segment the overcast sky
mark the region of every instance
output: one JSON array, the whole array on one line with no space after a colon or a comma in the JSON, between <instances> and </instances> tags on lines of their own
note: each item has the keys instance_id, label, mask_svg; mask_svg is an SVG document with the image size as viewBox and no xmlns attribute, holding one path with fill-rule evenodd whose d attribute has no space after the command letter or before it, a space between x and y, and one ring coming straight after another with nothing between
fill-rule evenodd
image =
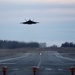
<instances>
[{"instance_id":1,"label":"overcast sky","mask_svg":"<svg viewBox=\"0 0 75 75\"><path fill-rule=\"evenodd\" d=\"M48 46L51 45L55 44L59 46L60 46L62 42L63 43L67 41L68 42L74 42L75 44L75 0L0 0L0 39L3 40L12 40L28 42L46 42ZM33 20L41 23L38 24L32 25L31 26L25 25L23 25L19 23L25 21L25 19L27 20L31 19L31 20L35 19Z\"/></svg>"}]
</instances>

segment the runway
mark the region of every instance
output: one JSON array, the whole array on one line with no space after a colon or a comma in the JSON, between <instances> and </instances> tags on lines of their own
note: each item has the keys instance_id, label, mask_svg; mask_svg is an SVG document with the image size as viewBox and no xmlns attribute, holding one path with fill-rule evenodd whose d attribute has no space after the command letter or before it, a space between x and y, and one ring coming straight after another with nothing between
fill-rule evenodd
<instances>
[{"instance_id":1,"label":"runway","mask_svg":"<svg viewBox=\"0 0 75 75\"><path fill-rule=\"evenodd\" d=\"M33 75L33 69L32 71L33 66L36 66L38 68L36 74L37 75L71 75L70 70L69 70L71 66L75 66L75 59L73 59L69 57L65 57L61 55L61 53L56 52L58 51L38 51L40 52L36 51L38 52L30 52L26 53L19 57L9 58L1 60L0 61L0 68L3 66L7 66L7 75ZM2 71L0 71L0 75L2 75Z\"/></svg>"}]
</instances>

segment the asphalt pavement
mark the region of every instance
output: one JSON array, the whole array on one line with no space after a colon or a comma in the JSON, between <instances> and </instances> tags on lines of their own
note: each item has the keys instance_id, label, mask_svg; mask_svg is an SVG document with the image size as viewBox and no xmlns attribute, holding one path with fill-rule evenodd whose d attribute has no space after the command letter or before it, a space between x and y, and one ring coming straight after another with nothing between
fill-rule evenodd
<instances>
[{"instance_id":1,"label":"asphalt pavement","mask_svg":"<svg viewBox=\"0 0 75 75\"><path fill-rule=\"evenodd\" d=\"M1 69L3 66L7 66L7 70L6 75L33 75L33 66L36 66L37 67L36 74L37 75L71 75L70 68L71 66L75 66L75 59L73 59L69 57L63 57L60 52L59 54L57 51L38 51L40 52L36 51L38 52L30 52L26 53L21 56L12 58L2 59L0 60L0 75L4 75L2 73L2 69Z\"/></svg>"}]
</instances>

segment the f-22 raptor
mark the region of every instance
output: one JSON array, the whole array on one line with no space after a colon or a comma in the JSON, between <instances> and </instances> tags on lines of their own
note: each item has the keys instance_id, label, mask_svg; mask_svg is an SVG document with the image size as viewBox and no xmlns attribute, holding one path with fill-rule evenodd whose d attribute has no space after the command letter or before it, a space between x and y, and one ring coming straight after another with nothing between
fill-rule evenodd
<instances>
[{"instance_id":1,"label":"f-22 raptor","mask_svg":"<svg viewBox=\"0 0 75 75\"><path fill-rule=\"evenodd\" d=\"M30 19L27 21L19 23L22 24L26 24L30 25L40 23L38 22L33 21Z\"/></svg>"}]
</instances>

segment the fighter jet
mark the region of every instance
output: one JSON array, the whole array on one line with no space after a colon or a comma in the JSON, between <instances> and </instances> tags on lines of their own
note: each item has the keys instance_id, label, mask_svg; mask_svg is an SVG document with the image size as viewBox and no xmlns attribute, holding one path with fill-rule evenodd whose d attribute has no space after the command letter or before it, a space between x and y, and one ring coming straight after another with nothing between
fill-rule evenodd
<instances>
[{"instance_id":1,"label":"fighter jet","mask_svg":"<svg viewBox=\"0 0 75 75\"><path fill-rule=\"evenodd\" d=\"M30 18L29 20L25 22L21 22L20 24L28 24L28 25L40 23L38 22L32 21Z\"/></svg>"}]
</instances>

